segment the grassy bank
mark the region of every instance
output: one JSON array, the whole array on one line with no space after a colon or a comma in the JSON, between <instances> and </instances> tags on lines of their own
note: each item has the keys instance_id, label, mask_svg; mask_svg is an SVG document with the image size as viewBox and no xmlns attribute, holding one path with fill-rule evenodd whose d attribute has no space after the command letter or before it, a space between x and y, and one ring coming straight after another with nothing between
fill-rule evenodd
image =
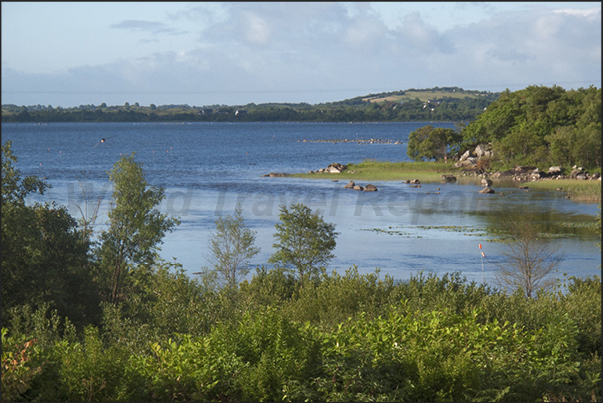
<instances>
[{"instance_id":1,"label":"grassy bank","mask_svg":"<svg viewBox=\"0 0 603 403\"><path fill-rule=\"evenodd\" d=\"M412 163L402 162L383 162L371 160L366 160L358 164L348 164L347 169L339 174L332 174L328 173L322 174L317 173L313 174L296 174L291 176L295 177L317 179L344 179L368 181L374 181L407 180L418 179L423 182L440 182L442 174L453 174L459 170L452 168L452 164L446 164L435 162L416 162Z\"/></svg>"},{"instance_id":2,"label":"grassy bank","mask_svg":"<svg viewBox=\"0 0 603 403\"><path fill-rule=\"evenodd\" d=\"M453 168L453 163L429 162L384 162L372 160L366 160L357 164L349 164L346 170L338 174L324 173L315 173L293 174L292 177L312 179L339 179L359 181L400 181L417 179L423 182L441 182L441 174L452 174L456 176L458 181L462 183L479 183L481 179L477 177L463 177L459 168ZM559 180L542 180L534 182L515 182L505 181L505 185L513 184L535 188L556 191L559 187L572 200L578 202L601 203L601 181L595 180L583 180L561 179ZM492 181L496 184L497 180Z\"/></svg>"}]
</instances>

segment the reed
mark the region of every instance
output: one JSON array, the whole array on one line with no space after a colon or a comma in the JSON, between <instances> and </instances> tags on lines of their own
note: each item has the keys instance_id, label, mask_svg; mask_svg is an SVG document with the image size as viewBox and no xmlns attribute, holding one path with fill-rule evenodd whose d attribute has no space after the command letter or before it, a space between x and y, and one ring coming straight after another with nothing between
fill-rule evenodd
<instances>
[{"instance_id":1,"label":"reed","mask_svg":"<svg viewBox=\"0 0 603 403\"><path fill-rule=\"evenodd\" d=\"M553 191L559 189L567 195L572 201L591 203L601 203L601 181L597 180L586 180L564 179L560 179L558 180L542 180L528 183L530 187L549 190Z\"/></svg>"}]
</instances>

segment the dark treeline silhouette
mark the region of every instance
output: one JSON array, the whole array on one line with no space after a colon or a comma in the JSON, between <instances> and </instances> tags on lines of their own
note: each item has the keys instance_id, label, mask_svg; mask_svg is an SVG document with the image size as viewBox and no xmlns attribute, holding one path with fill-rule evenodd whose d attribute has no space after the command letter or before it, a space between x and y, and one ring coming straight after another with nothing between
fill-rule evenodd
<instances>
[{"instance_id":1,"label":"dark treeline silhouette","mask_svg":"<svg viewBox=\"0 0 603 403\"><path fill-rule=\"evenodd\" d=\"M140 106L137 102L133 105L108 106L104 103L99 106L89 105L67 108L37 105L32 106L2 105L2 122L141 122L189 121L194 122L270 122L290 121L305 122L342 122L433 121L470 121L485 110L490 103L498 98L498 93L467 91L456 87L436 89L400 91L354 98L336 102L312 105L305 103L292 104L286 103L249 104L242 106L213 105L203 107L184 105Z\"/></svg>"}]
</instances>

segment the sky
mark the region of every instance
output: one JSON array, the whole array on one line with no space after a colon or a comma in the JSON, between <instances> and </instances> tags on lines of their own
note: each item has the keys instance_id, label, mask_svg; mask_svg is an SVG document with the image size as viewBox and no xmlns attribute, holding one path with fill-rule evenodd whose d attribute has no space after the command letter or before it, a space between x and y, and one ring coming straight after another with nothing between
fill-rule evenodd
<instances>
[{"instance_id":1,"label":"sky","mask_svg":"<svg viewBox=\"0 0 603 403\"><path fill-rule=\"evenodd\" d=\"M270 102L306 103L313 104L338 101L364 95L409 89L456 86L464 89L497 92L507 89L514 91L531 85L560 86L566 89L594 86L601 88L601 2L340 2L336 3L314 2L243 2L1 2L1 76L2 104L59 106L140 104L147 105L187 104L193 106L256 104Z\"/></svg>"}]
</instances>

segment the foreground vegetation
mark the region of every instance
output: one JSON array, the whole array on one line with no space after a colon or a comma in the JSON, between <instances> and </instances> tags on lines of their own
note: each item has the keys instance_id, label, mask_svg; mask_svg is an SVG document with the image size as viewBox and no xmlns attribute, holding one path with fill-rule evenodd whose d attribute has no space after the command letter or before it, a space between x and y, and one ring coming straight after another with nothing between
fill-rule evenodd
<instances>
[{"instance_id":1,"label":"foreground vegetation","mask_svg":"<svg viewBox=\"0 0 603 403\"><path fill-rule=\"evenodd\" d=\"M102 324L77 330L67 321L42 309L32 312L26 306L16 310L9 329L2 329L3 400L82 401L415 401L600 401L601 343L601 278L567 279L568 292L557 290L526 299L522 293L508 294L463 279L458 273L438 277L420 273L407 281L396 281L377 272L361 276L354 267L342 275L324 272L319 280L303 284L282 271L259 268L253 278L236 288L214 288L210 279L191 280L180 269L164 266L153 271L141 292L131 295L128 304L103 304Z\"/></svg>"},{"instance_id":2,"label":"foreground vegetation","mask_svg":"<svg viewBox=\"0 0 603 403\"><path fill-rule=\"evenodd\" d=\"M178 264L162 261L156 252L165 232L178 225L178 221L155 210L164 195L162 189L147 185L142 167L132 156L121 157L109 174L115 190L107 228L93 236L94 217L84 216L78 222L59 204L25 204L27 194L42 192L49 186L35 177L21 178L8 142L2 146L2 246L2 396L4 401L544 401L601 401L601 277L565 278L552 288L504 290L468 281L458 272L438 277L421 272L402 282L378 272L361 275L354 265L344 275L324 269L335 245L336 228L302 205L282 206L275 236L277 251L270 260L277 263L273 268L258 267L251 279L236 282L244 260L255 253L253 232L247 231L238 216L217 220L218 230L212 240L217 266L191 279ZM600 217L596 229L600 236Z\"/></svg>"}]
</instances>

